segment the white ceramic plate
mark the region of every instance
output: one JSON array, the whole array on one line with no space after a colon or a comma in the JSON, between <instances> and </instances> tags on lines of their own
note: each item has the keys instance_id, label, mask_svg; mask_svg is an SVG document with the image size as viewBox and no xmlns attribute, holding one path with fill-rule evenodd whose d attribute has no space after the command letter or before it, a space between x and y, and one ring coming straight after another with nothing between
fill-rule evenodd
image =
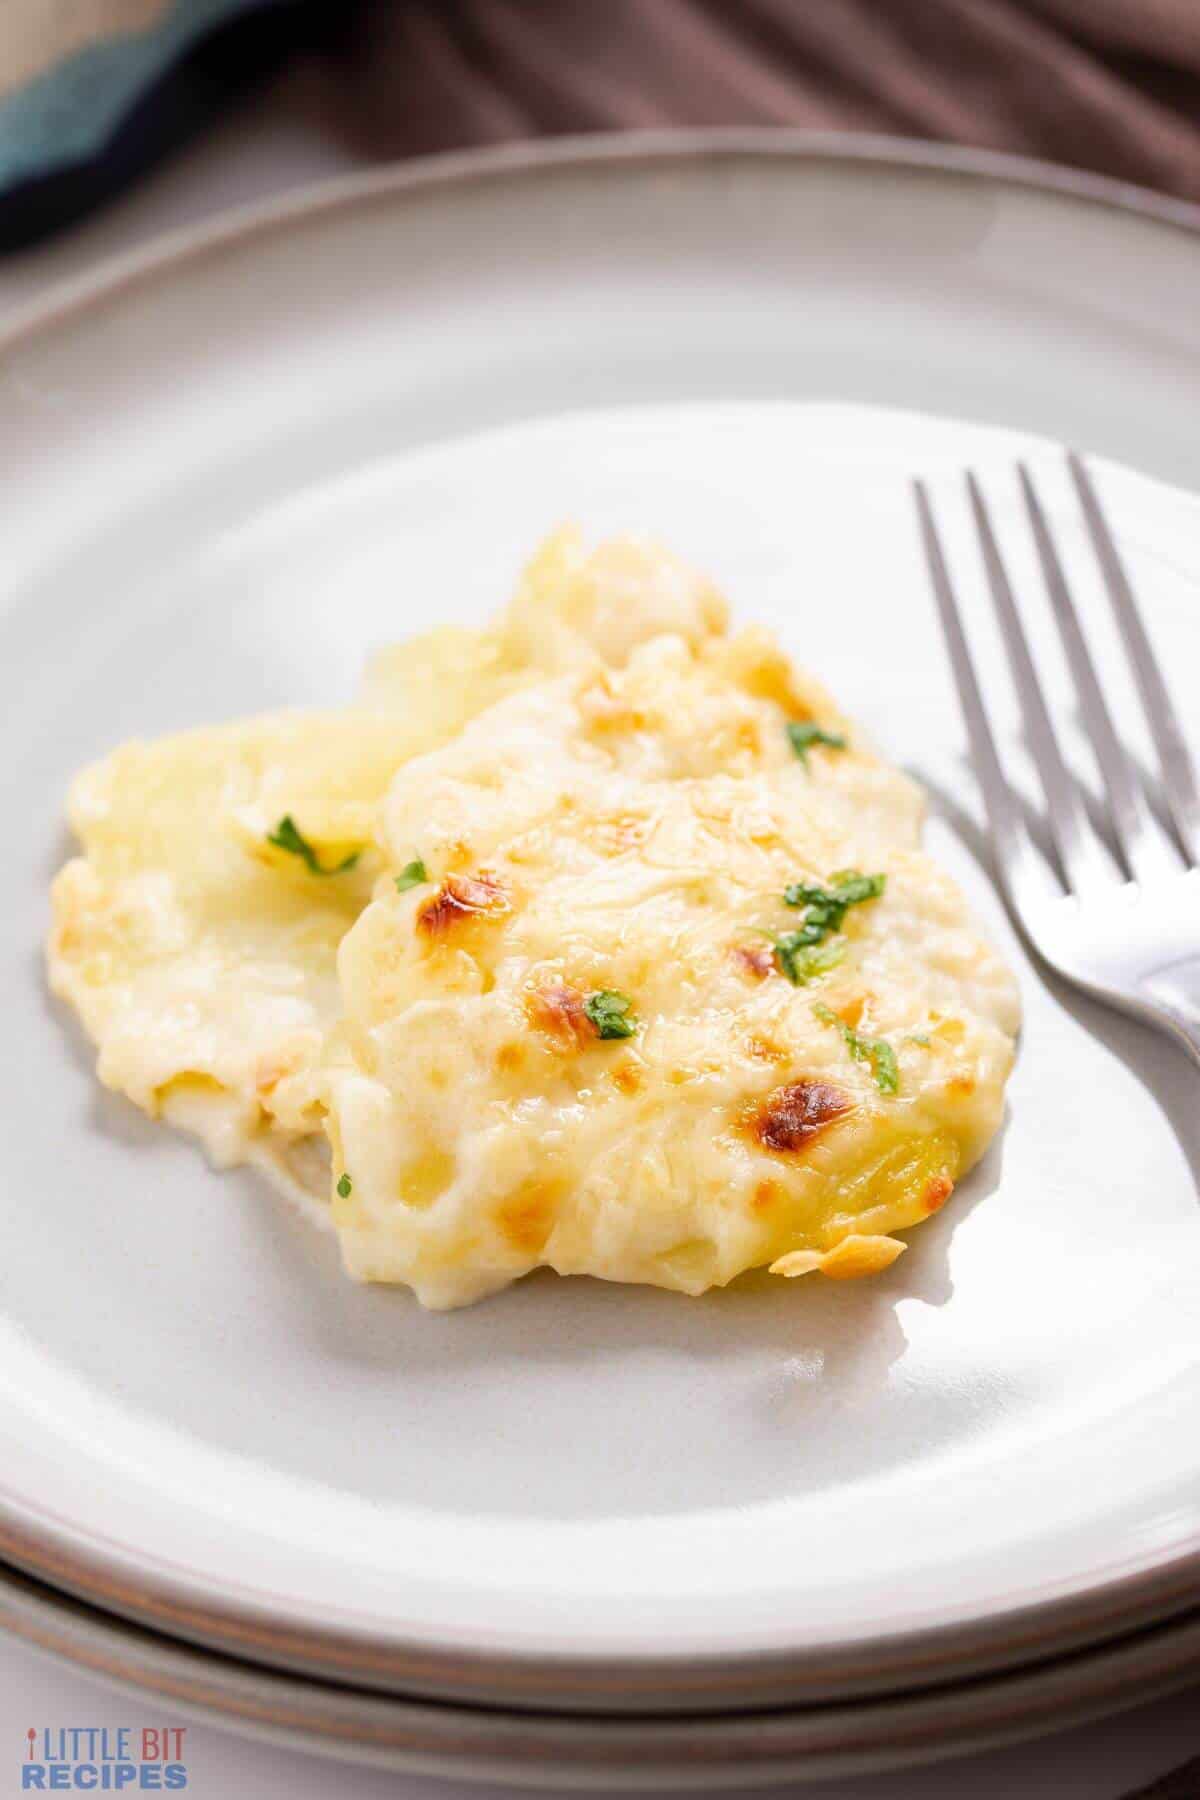
<instances>
[{"instance_id":1,"label":"white ceramic plate","mask_svg":"<svg viewBox=\"0 0 1200 1800\"><path fill-rule=\"evenodd\" d=\"M669 1717L583 1716L449 1705L315 1681L288 1671L266 1669L166 1637L78 1602L0 1564L0 1629L145 1703L156 1700L172 1720L183 1716L310 1753L417 1773L565 1791L583 1788L698 1791L769 1783L814 1781L939 1760L1104 1718L1189 1685L1200 1663L1200 1616L1194 1612L1069 1657L921 1692L766 1712ZM934 1778L937 1793L955 1791Z\"/></svg>"},{"instance_id":2,"label":"white ceramic plate","mask_svg":"<svg viewBox=\"0 0 1200 1800\"><path fill-rule=\"evenodd\" d=\"M778 141L703 149L593 148L367 180L196 239L59 303L0 345L0 430L5 448L0 808L6 852L5 1237L0 1266L0 1546L59 1584L172 1630L273 1661L428 1693L537 1705L712 1708L896 1688L1042 1654L1160 1615L1197 1594L1200 1223L1195 1075L1166 1043L1050 985L1014 944L983 866L976 798L915 544L906 477L924 471L962 526L956 470L972 461L1019 533L1010 463L1027 450L1045 475L1089 612L1106 625L1054 450L1015 429L1072 439L1194 486L1200 240L1169 218L968 164L791 151ZM437 618L482 618L540 533L566 514L595 530L647 526L718 576L742 617L769 621L932 792L931 846L953 866L1020 968L1028 1019L1005 1131L985 1163L885 1278L851 1288L749 1279L702 1301L544 1276L466 1313L427 1316L405 1294L350 1286L333 1249L249 1175L213 1175L194 1149L96 1088L89 1053L44 993L39 951L69 772L123 737L348 694L367 649ZM1200 507L1178 490L1100 462L1102 486L1186 716L1194 711L1200 655ZM963 582L978 584L959 530Z\"/></svg>"}]
</instances>

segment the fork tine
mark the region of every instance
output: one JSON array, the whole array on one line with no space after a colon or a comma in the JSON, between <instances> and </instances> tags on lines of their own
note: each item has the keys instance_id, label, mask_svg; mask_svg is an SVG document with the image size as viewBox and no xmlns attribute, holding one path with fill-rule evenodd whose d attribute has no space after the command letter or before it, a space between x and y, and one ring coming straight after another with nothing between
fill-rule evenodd
<instances>
[{"instance_id":1,"label":"fork tine","mask_svg":"<svg viewBox=\"0 0 1200 1800\"><path fill-rule=\"evenodd\" d=\"M1018 475L1044 579L1079 700L1082 717L1108 793L1112 825L1130 875L1143 882L1179 867L1153 820L1130 758L1119 740L1084 637L1079 617L1045 514L1026 465L1018 463Z\"/></svg>"},{"instance_id":2,"label":"fork tine","mask_svg":"<svg viewBox=\"0 0 1200 1800\"><path fill-rule=\"evenodd\" d=\"M972 763L979 781L1000 874L1014 894L1033 857L1032 845L1021 813L1001 767L995 741L984 704L924 481L916 478L913 485L924 550L952 670L968 734Z\"/></svg>"},{"instance_id":3,"label":"fork tine","mask_svg":"<svg viewBox=\"0 0 1200 1800\"><path fill-rule=\"evenodd\" d=\"M1087 468L1077 453L1069 450L1067 460L1093 546L1130 662L1160 763L1165 796L1185 853L1193 866L1200 864L1200 796L1191 755L1141 618L1139 609Z\"/></svg>"},{"instance_id":4,"label":"fork tine","mask_svg":"<svg viewBox=\"0 0 1200 1800\"><path fill-rule=\"evenodd\" d=\"M1049 822L1068 887L1078 891L1109 879L1098 841L1086 817L1078 789L1066 767L1038 677L1036 673L985 502L974 472L967 472L966 481L989 584L1020 704L1030 748L1046 799Z\"/></svg>"}]
</instances>

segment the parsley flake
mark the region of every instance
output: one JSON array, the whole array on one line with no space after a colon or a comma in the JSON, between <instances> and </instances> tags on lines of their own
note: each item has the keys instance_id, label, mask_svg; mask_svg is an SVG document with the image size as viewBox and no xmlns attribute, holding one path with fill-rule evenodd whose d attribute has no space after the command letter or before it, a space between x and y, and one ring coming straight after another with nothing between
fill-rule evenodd
<instances>
[{"instance_id":1,"label":"parsley flake","mask_svg":"<svg viewBox=\"0 0 1200 1800\"><path fill-rule=\"evenodd\" d=\"M352 1183L351 1179L347 1173L343 1172L336 1185L336 1192L340 1198L345 1199L349 1197L352 1191Z\"/></svg>"},{"instance_id":2,"label":"parsley flake","mask_svg":"<svg viewBox=\"0 0 1200 1800\"><path fill-rule=\"evenodd\" d=\"M824 1024L834 1027L840 1034L852 1059L869 1064L877 1087L884 1094L895 1094L899 1088L899 1076L897 1058L891 1046L884 1041L862 1037L837 1016L830 1008L818 1003L813 1009L816 1017Z\"/></svg>"},{"instance_id":3,"label":"parsley flake","mask_svg":"<svg viewBox=\"0 0 1200 1800\"><path fill-rule=\"evenodd\" d=\"M885 874L865 875L856 870L848 869L831 876L829 888L799 882L790 884L784 891L783 899L788 906L804 909L805 917L799 933L801 943L816 944L840 929L849 907L880 897L887 883Z\"/></svg>"},{"instance_id":4,"label":"parsley flake","mask_svg":"<svg viewBox=\"0 0 1200 1800\"><path fill-rule=\"evenodd\" d=\"M843 959L846 947L844 942L818 943L805 938L803 931L783 933L773 939L776 968L795 986L806 985L836 967Z\"/></svg>"},{"instance_id":5,"label":"parsley flake","mask_svg":"<svg viewBox=\"0 0 1200 1800\"><path fill-rule=\"evenodd\" d=\"M637 1029L637 1019L632 1014L633 1001L621 992L612 990L600 990L589 995L584 1002L584 1012L601 1039L625 1039L633 1036Z\"/></svg>"},{"instance_id":6,"label":"parsley flake","mask_svg":"<svg viewBox=\"0 0 1200 1800\"><path fill-rule=\"evenodd\" d=\"M428 882L429 878L423 859L418 858L409 862L395 878L395 886L398 892L404 892L414 887Z\"/></svg>"},{"instance_id":7,"label":"parsley flake","mask_svg":"<svg viewBox=\"0 0 1200 1800\"><path fill-rule=\"evenodd\" d=\"M357 863L361 852L355 850L340 863L331 867L326 867L321 864L314 848L299 830L290 814L285 814L274 832L267 834L267 841L274 846L303 860L312 874L319 876L331 876L347 871Z\"/></svg>"},{"instance_id":8,"label":"parsley flake","mask_svg":"<svg viewBox=\"0 0 1200 1800\"><path fill-rule=\"evenodd\" d=\"M793 750L797 757L807 766L808 751L814 744L837 750L844 750L847 746L847 739L842 735L827 731L813 722L792 720L787 725L787 732Z\"/></svg>"}]
</instances>

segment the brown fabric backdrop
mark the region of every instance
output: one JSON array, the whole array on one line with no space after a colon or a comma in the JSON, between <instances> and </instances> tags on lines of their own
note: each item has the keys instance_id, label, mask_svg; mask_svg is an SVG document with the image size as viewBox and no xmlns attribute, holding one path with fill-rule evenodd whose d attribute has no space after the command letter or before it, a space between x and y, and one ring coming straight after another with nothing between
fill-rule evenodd
<instances>
[{"instance_id":1,"label":"brown fabric backdrop","mask_svg":"<svg viewBox=\"0 0 1200 1800\"><path fill-rule=\"evenodd\" d=\"M1009 150L1104 172L1200 201L1200 0L380 0L359 10L338 51L311 56L293 75L306 107L318 107L330 127L367 155L387 158L547 134L640 127L752 123L878 131Z\"/></svg>"}]
</instances>

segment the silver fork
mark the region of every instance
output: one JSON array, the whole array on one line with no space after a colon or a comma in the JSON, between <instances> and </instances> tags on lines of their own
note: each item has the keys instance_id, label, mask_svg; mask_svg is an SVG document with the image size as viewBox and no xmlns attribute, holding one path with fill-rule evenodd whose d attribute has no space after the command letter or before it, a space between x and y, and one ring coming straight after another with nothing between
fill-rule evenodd
<instances>
[{"instance_id":1,"label":"silver fork","mask_svg":"<svg viewBox=\"0 0 1200 1800\"><path fill-rule=\"evenodd\" d=\"M1003 766L975 671L926 484L917 479L914 489L923 544L990 828L997 869L1011 909L1033 948L1062 976L1099 998L1169 1032L1200 1062L1200 804L1193 763L1090 475L1079 457L1070 452L1067 464L1151 731L1175 837L1157 824L1129 753L1118 736L1044 510L1026 465L1018 465L1018 476L1042 574L1079 701L1080 712L1107 793L1107 825L1125 867L1118 870L1094 830L1077 784L1066 765L983 493L973 473L965 478L988 584L1022 711L1026 736L1044 794L1048 822L1059 865L1054 871L1036 848Z\"/></svg>"}]
</instances>

